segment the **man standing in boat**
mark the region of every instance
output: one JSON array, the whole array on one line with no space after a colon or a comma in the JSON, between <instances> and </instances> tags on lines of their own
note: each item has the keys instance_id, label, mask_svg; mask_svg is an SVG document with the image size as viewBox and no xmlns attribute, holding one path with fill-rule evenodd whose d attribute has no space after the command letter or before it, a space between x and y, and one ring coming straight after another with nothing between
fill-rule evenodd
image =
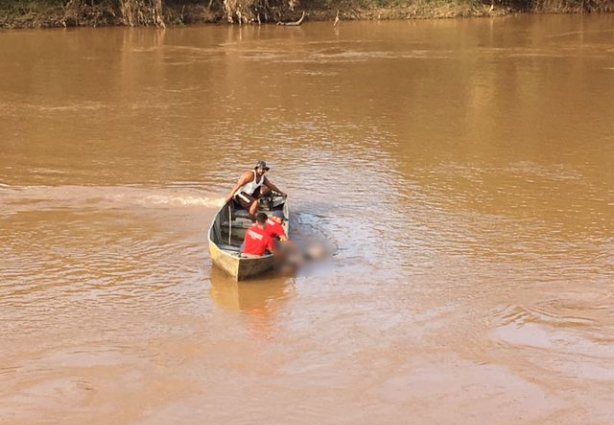
<instances>
[{"instance_id":1,"label":"man standing in boat","mask_svg":"<svg viewBox=\"0 0 614 425\"><path fill-rule=\"evenodd\" d=\"M246 209L252 217L255 217L259 206L258 199L272 191L278 192L285 198L286 194L278 189L264 174L271 168L267 166L266 161L258 161L253 171L245 172L240 178L227 197L226 203L233 199Z\"/></svg>"}]
</instances>

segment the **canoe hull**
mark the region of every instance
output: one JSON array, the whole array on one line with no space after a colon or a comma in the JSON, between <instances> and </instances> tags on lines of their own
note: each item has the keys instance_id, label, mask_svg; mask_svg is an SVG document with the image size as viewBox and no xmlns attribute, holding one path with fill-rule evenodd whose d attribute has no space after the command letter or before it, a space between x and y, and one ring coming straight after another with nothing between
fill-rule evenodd
<instances>
[{"instance_id":1,"label":"canoe hull","mask_svg":"<svg viewBox=\"0 0 614 425\"><path fill-rule=\"evenodd\" d=\"M217 244L209 242L209 251L213 264L224 271L231 276L238 280L243 280L260 274L273 268L276 264L275 257L271 255L255 258L247 258L230 255L224 251L218 248Z\"/></svg>"},{"instance_id":2,"label":"canoe hull","mask_svg":"<svg viewBox=\"0 0 614 425\"><path fill-rule=\"evenodd\" d=\"M270 254L259 257L247 257L240 254L239 249L240 242L245 233L246 224L242 227L238 226L236 219L232 220L235 214L234 205L230 203L225 205L216 215L210 228L208 237L209 241L209 251L213 264L237 280L242 280L256 276L274 268L278 262L277 258ZM278 208L283 210L286 217L288 217L288 206L286 201ZM287 233L289 229L286 220L284 227ZM227 231L227 226L230 227Z\"/></svg>"}]
</instances>

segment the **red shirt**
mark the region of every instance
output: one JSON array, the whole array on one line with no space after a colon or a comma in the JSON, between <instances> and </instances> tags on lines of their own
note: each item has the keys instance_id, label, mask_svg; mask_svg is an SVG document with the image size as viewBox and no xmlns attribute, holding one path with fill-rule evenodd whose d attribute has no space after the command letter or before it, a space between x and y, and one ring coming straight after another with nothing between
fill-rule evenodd
<instances>
[{"instance_id":1,"label":"red shirt","mask_svg":"<svg viewBox=\"0 0 614 425\"><path fill-rule=\"evenodd\" d=\"M281 238L279 237L287 238L285 231L281 224L269 218L266 223L267 225L265 230L266 234L270 236L272 238Z\"/></svg>"},{"instance_id":2,"label":"red shirt","mask_svg":"<svg viewBox=\"0 0 614 425\"><path fill-rule=\"evenodd\" d=\"M244 240L243 253L246 254L261 256L265 254L267 249L272 252L274 248L272 239L265 231L256 225L252 225L247 231Z\"/></svg>"}]
</instances>

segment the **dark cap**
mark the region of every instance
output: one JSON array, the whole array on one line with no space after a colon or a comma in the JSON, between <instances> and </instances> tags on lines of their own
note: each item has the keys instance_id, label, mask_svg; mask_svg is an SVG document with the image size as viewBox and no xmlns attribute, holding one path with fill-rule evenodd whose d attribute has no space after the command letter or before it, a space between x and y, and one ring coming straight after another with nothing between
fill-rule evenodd
<instances>
[{"instance_id":1,"label":"dark cap","mask_svg":"<svg viewBox=\"0 0 614 425\"><path fill-rule=\"evenodd\" d=\"M269 171L270 167L268 167L265 161L258 161L255 166L254 169L261 168Z\"/></svg>"},{"instance_id":2,"label":"dark cap","mask_svg":"<svg viewBox=\"0 0 614 425\"><path fill-rule=\"evenodd\" d=\"M287 219L284 215L283 211L279 210L275 210L270 214L274 217L276 217L287 221Z\"/></svg>"}]
</instances>

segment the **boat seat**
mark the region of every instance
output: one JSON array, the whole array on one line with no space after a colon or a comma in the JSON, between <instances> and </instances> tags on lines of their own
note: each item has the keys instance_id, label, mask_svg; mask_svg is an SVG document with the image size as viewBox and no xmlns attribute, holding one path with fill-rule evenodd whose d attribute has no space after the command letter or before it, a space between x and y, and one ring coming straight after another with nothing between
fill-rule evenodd
<instances>
[{"instance_id":1,"label":"boat seat","mask_svg":"<svg viewBox=\"0 0 614 425\"><path fill-rule=\"evenodd\" d=\"M254 223L250 221L246 221L244 220L238 221L238 220L232 222L232 229L249 229ZM229 226L229 222L228 221L224 221L223 223L222 221L222 229L227 230Z\"/></svg>"},{"instance_id":2,"label":"boat seat","mask_svg":"<svg viewBox=\"0 0 614 425\"><path fill-rule=\"evenodd\" d=\"M234 218L246 218L251 220L251 216L250 216L248 211L243 209L236 209L238 210L234 210L233 214Z\"/></svg>"},{"instance_id":3,"label":"boat seat","mask_svg":"<svg viewBox=\"0 0 614 425\"><path fill-rule=\"evenodd\" d=\"M221 250L235 252L235 253L239 253L240 251L240 247L226 244L217 244L217 245Z\"/></svg>"}]
</instances>

